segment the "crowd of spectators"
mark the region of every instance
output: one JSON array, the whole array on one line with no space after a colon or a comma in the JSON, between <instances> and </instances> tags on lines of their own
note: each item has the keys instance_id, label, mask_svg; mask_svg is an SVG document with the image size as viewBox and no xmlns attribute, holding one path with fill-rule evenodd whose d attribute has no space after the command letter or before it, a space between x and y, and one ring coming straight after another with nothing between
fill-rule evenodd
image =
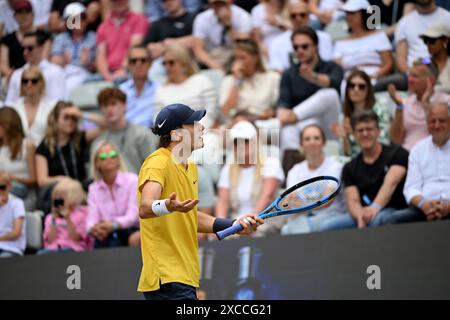
<instances>
[{"instance_id":1,"label":"crowd of spectators","mask_svg":"<svg viewBox=\"0 0 450 320\"><path fill-rule=\"evenodd\" d=\"M444 0L266 0L254 1L210 0L0 0L0 257L18 256L36 251L40 254L121 246L138 246L140 242L137 196L137 175L146 157L167 141L160 141L151 131L158 112L169 103L181 103L208 111L202 121L204 148L192 153L199 170L199 209L219 217L235 218L243 214L260 212L284 189L300 181L319 175L336 176L342 183L342 192L330 206L304 214L272 219L258 229L255 235L294 234L348 228L362 228L402 222L449 219L450 212L450 4ZM26 251L26 216L35 211L42 212L42 248ZM97 108L86 110L69 100L80 87L107 83L96 91ZM199 234L199 239L206 241L214 238Z\"/></svg>"}]
</instances>

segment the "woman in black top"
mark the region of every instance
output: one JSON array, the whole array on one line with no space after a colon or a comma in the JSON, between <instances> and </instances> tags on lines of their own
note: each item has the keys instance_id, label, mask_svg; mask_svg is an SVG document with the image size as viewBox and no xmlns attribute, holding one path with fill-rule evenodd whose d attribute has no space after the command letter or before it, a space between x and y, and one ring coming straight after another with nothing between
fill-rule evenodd
<instances>
[{"instance_id":1,"label":"woman in black top","mask_svg":"<svg viewBox=\"0 0 450 320\"><path fill-rule=\"evenodd\" d=\"M69 177L79 181L86 186L87 179L85 158L87 150L88 144L96 138L101 132L101 128L84 131L80 131L78 121L84 115L70 102L59 101L49 115L45 137L36 150L36 161L37 181L40 188L40 205L43 210L49 205L51 190L56 183ZM84 114L89 120L95 122L99 125L103 125L103 117L91 114Z\"/></svg>"}]
</instances>

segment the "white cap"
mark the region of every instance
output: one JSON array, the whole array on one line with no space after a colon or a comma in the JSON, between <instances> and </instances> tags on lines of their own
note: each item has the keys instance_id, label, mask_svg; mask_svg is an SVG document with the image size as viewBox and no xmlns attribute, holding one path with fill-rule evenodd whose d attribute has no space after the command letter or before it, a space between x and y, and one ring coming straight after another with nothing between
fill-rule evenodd
<instances>
[{"instance_id":1,"label":"white cap","mask_svg":"<svg viewBox=\"0 0 450 320\"><path fill-rule=\"evenodd\" d=\"M71 3L66 6L63 13L63 19L67 19L67 18L72 16L72 17L86 12L86 8L83 4L76 2L72 3Z\"/></svg>"},{"instance_id":2,"label":"white cap","mask_svg":"<svg viewBox=\"0 0 450 320\"><path fill-rule=\"evenodd\" d=\"M448 37L450 38L450 26L447 24L443 22L438 22L433 24L427 29L427 30L420 35L420 37L437 38L439 38L443 36Z\"/></svg>"},{"instance_id":3,"label":"white cap","mask_svg":"<svg viewBox=\"0 0 450 320\"><path fill-rule=\"evenodd\" d=\"M245 139L249 140L254 138L257 136L257 132L255 126L249 122L247 121L240 121L233 126L229 132L229 133L231 140L238 139Z\"/></svg>"},{"instance_id":4,"label":"white cap","mask_svg":"<svg viewBox=\"0 0 450 320\"><path fill-rule=\"evenodd\" d=\"M348 0L340 9L347 12L354 12L362 10L367 10L367 9L370 5L370 3L366 0Z\"/></svg>"}]
</instances>

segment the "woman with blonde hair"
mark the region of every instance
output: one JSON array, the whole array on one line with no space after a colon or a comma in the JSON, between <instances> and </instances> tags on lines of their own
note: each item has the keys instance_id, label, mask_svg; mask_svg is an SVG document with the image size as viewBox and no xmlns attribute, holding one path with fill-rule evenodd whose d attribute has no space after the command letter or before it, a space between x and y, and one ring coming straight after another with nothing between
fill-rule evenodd
<instances>
[{"instance_id":1,"label":"woman with blonde hair","mask_svg":"<svg viewBox=\"0 0 450 320\"><path fill-rule=\"evenodd\" d=\"M11 192L15 195L25 200L26 204L27 210L33 210L34 202L34 197L30 197L32 193L29 189L34 187L36 183L35 156L35 147L31 140L27 139L25 135L20 117L16 111L10 107L4 107L0 109L0 170L4 170L9 173L12 181L12 188Z\"/></svg>"},{"instance_id":2,"label":"woman with blonde hair","mask_svg":"<svg viewBox=\"0 0 450 320\"><path fill-rule=\"evenodd\" d=\"M22 72L20 91L21 98L14 103L13 107L18 113L21 119L23 128L25 132L26 137L31 139L35 145L38 145L43 139L47 123L47 118L52 109L54 108L56 101L46 97L46 91L45 80L42 73L38 67L32 66Z\"/></svg>"},{"instance_id":3,"label":"woman with blonde hair","mask_svg":"<svg viewBox=\"0 0 450 320\"><path fill-rule=\"evenodd\" d=\"M254 40L249 39L237 41L234 47L234 59L231 70L232 73L226 77L222 83L220 93L220 102L222 113L227 117L233 116L234 114L242 112L249 114L248 119L249 121L258 119L265 120L276 116L274 111L279 95L280 74L274 71L267 71L264 67L259 47Z\"/></svg>"},{"instance_id":4,"label":"woman with blonde hair","mask_svg":"<svg viewBox=\"0 0 450 320\"><path fill-rule=\"evenodd\" d=\"M180 103L191 106L198 109L206 109L207 113L201 122L208 130L214 123L218 114L217 94L211 80L206 76L198 72L198 67L188 50L181 46L177 45L170 45L165 48L163 56L163 64L165 68L167 76L166 82L156 89L153 102L154 112L154 118L164 106L174 103Z\"/></svg>"},{"instance_id":5,"label":"woman with blonde hair","mask_svg":"<svg viewBox=\"0 0 450 320\"><path fill-rule=\"evenodd\" d=\"M37 254L42 254L73 251L78 252L88 250L92 248L92 240L86 231L87 210L86 203L86 194L80 182L69 178L65 178L57 183L52 191L52 206L51 213L46 216L45 220L44 235L44 248L38 251Z\"/></svg>"},{"instance_id":6,"label":"woman with blonde hair","mask_svg":"<svg viewBox=\"0 0 450 320\"><path fill-rule=\"evenodd\" d=\"M279 161L277 158L265 158L260 151L258 143L257 131L253 124L247 121L240 121L233 126L229 132L233 147L231 160L222 169L218 184L218 194L216 206L216 217L235 219L245 214L258 213L262 211L275 197L284 178L284 174ZM272 233L277 233L281 230L281 225L277 225L277 221L272 221L265 224L258 228L255 235L264 235Z\"/></svg>"},{"instance_id":7,"label":"woman with blonde hair","mask_svg":"<svg viewBox=\"0 0 450 320\"><path fill-rule=\"evenodd\" d=\"M112 142L105 141L99 144L93 155L92 164L93 176L96 180L89 186L88 199L88 213L87 230L95 239L95 248L101 248L123 246L127 246L131 235L137 230L138 220L137 192L138 178L136 174L127 171L121 158L119 150Z\"/></svg>"}]
</instances>

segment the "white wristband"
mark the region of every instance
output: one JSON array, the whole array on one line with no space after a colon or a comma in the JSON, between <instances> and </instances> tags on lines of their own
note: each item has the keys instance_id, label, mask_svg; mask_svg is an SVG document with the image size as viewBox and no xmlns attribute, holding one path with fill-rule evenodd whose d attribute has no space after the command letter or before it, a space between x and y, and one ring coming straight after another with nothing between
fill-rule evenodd
<instances>
[{"instance_id":1,"label":"white wristband","mask_svg":"<svg viewBox=\"0 0 450 320\"><path fill-rule=\"evenodd\" d=\"M168 209L165 202L167 201L164 199L162 200L157 200L153 201L152 206L152 212L157 216L163 216L168 214L171 213Z\"/></svg>"}]
</instances>

